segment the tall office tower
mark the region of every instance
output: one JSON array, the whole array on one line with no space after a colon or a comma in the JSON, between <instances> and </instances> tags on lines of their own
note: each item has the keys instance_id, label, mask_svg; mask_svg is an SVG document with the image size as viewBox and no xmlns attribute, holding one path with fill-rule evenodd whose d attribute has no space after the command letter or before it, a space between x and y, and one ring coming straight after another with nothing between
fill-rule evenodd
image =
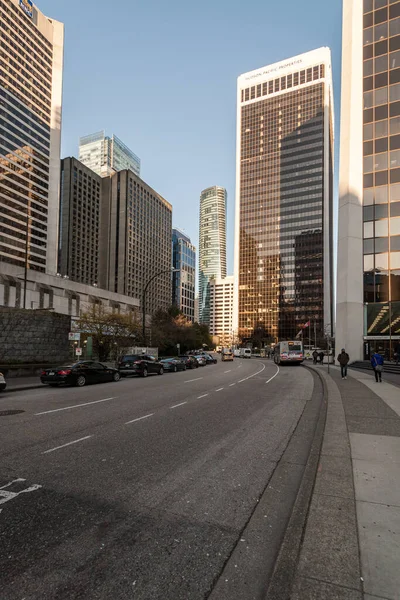
<instances>
[{"instance_id":1,"label":"tall office tower","mask_svg":"<svg viewBox=\"0 0 400 600\"><path fill-rule=\"evenodd\" d=\"M226 277L227 268L226 265L226 217L227 193L224 187L213 186L201 192L200 201L199 250L199 323L209 325L210 321L210 278L222 278Z\"/></svg>"},{"instance_id":2,"label":"tall office tower","mask_svg":"<svg viewBox=\"0 0 400 600\"><path fill-rule=\"evenodd\" d=\"M116 136L109 137L105 136L105 132L101 131L84 137L81 137L79 141L79 160L93 171L102 177L106 177L122 170L130 170L135 174L140 176L140 171L141 163L139 158Z\"/></svg>"},{"instance_id":3,"label":"tall office tower","mask_svg":"<svg viewBox=\"0 0 400 600\"><path fill-rule=\"evenodd\" d=\"M101 192L102 178L73 157L61 160L59 248L58 265L58 272L63 276L67 275L71 280L91 285L99 283L99 256L100 252L99 239Z\"/></svg>"},{"instance_id":4,"label":"tall office tower","mask_svg":"<svg viewBox=\"0 0 400 600\"><path fill-rule=\"evenodd\" d=\"M152 277L156 276L148 288L146 298L146 314L153 314L159 309L168 309L172 302L172 206L148 185L131 171L123 170L102 181L102 198L100 220L100 232L101 248L99 262L99 286L108 290L141 299L145 287Z\"/></svg>"},{"instance_id":5,"label":"tall office tower","mask_svg":"<svg viewBox=\"0 0 400 600\"><path fill-rule=\"evenodd\" d=\"M234 326L241 340L250 340L255 329L264 329L264 336L277 340L294 339L303 324L313 321L320 336L333 327L332 244L332 231L333 117L333 103L330 52L328 48L321 48L242 75L238 78L235 246L235 303Z\"/></svg>"},{"instance_id":6,"label":"tall office tower","mask_svg":"<svg viewBox=\"0 0 400 600\"><path fill-rule=\"evenodd\" d=\"M400 339L400 1L345 0L343 14L343 54L339 201L337 315L336 346L346 348L353 360L368 357L372 349L392 354Z\"/></svg>"},{"instance_id":7,"label":"tall office tower","mask_svg":"<svg viewBox=\"0 0 400 600\"><path fill-rule=\"evenodd\" d=\"M190 321L194 322L195 316L195 280L196 258L196 249L191 243L190 238L177 228L172 229L172 264L174 269L172 285L172 303L177 306Z\"/></svg>"},{"instance_id":8,"label":"tall office tower","mask_svg":"<svg viewBox=\"0 0 400 600\"><path fill-rule=\"evenodd\" d=\"M234 295L234 276L228 276L222 279L210 279L210 334L214 337L217 345L225 347L234 345L233 315Z\"/></svg>"},{"instance_id":9,"label":"tall office tower","mask_svg":"<svg viewBox=\"0 0 400 600\"><path fill-rule=\"evenodd\" d=\"M48 18L29 0L0 0L1 45L0 62L0 260L22 268L52 273L56 273L59 205L60 148L64 25Z\"/></svg>"}]
</instances>

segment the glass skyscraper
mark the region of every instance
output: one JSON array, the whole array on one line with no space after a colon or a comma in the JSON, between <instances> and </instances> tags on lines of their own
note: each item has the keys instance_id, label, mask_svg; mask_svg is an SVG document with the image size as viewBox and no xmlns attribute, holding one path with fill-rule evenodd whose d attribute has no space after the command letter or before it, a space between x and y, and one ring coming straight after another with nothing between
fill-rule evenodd
<instances>
[{"instance_id":1,"label":"glass skyscraper","mask_svg":"<svg viewBox=\"0 0 400 600\"><path fill-rule=\"evenodd\" d=\"M135 175L140 176L140 159L116 136L109 137L105 136L105 132L101 131L84 137L81 137L79 141L79 160L85 165L100 176L105 177L112 175L113 173L127 169L132 171Z\"/></svg>"},{"instance_id":2,"label":"glass skyscraper","mask_svg":"<svg viewBox=\"0 0 400 600\"><path fill-rule=\"evenodd\" d=\"M340 348L345 346L353 359L368 358L373 349L391 356L400 341L400 2L395 0L345 0L343 16L343 42L339 233L338 272L337 340Z\"/></svg>"},{"instance_id":3,"label":"glass skyscraper","mask_svg":"<svg viewBox=\"0 0 400 600\"><path fill-rule=\"evenodd\" d=\"M195 280L196 258L196 249L191 243L190 238L175 227L172 231L172 251L173 267L176 271L173 274L173 278L172 303L177 306L190 321L194 322L195 316Z\"/></svg>"},{"instance_id":4,"label":"glass skyscraper","mask_svg":"<svg viewBox=\"0 0 400 600\"><path fill-rule=\"evenodd\" d=\"M0 19L1 39L0 62L0 260L19 267L55 274L57 269L58 206L59 200L61 117L64 25L45 16L32 3L15 0L0 0Z\"/></svg>"},{"instance_id":5,"label":"glass skyscraper","mask_svg":"<svg viewBox=\"0 0 400 600\"><path fill-rule=\"evenodd\" d=\"M226 258L226 217L227 195L226 188L215 186L206 189L201 192L200 199L199 249L199 323L209 325L210 323L210 278L225 278L227 273Z\"/></svg>"},{"instance_id":6,"label":"glass skyscraper","mask_svg":"<svg viewBox=\"0 0 400 600\"><path fill-rule=\"evenodd\" d=\"M234 325L237 335L244 341L249 340L256 329L263 328L265 337L275 340L293 339L307 322L311 321L319 336L323 335L326 327L333 328L332 247L332 214L333 132L333 109L330 50L322 48L242 75L238 78L236 222L235 261L235 304Z\"/></svg>"}]
</instances>

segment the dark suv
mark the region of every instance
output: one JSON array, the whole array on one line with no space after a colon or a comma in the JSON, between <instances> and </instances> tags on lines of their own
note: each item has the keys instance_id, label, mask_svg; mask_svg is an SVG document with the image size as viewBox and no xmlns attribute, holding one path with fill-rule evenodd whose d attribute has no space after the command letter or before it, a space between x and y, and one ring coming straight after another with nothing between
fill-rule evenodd
<instances>
[{"instance_id":1,"label":"dark suv","mask_svg":"<svg viewBox=\"0 0 400 600\"><path fill-rule=\"evenodd\" d=\"M151 374L163 375L164 371L163 365L154 357L147 355L124 355L119 360L118 365L118 369L122 377L133 375L139 375L143 377L146 377Z\"/></svg>"}]
</instances>

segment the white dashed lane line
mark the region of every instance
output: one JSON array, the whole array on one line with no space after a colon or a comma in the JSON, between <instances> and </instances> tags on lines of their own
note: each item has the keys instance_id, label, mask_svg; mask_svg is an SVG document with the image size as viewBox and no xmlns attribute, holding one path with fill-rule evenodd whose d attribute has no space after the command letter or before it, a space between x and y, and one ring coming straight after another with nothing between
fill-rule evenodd
<instances>
[{"instance_id":1,"label":"white dashed lane line","mask_svg":"<svg viewBox=\"0 0 400 600\"><path fill-rule=\"evenodd\" d=\"M186 400L185 402L180 403L176 405L170 407L171 410L177 408L186 404L187 404Z\"/></svg>"},{"instance_id":2,"label":"white dashed lane line","mask_svg":"<svg viewBox=\"0 0 400 600\"><path fill-rule=\"evenodd\" d=\"M111 397L113 398L108 398L90 402L80 404L52 410L38 413L35 414L35 416L38 416L53 413L69 410L82 407L113 400L117 398L115 397Z\"/></svg>"},{"instance_id":3,"label":"white dashed lane line","mask_svg":"<svg viewBox=\"0 0 400 600\"><path fill-rule=\"evenodd\" d=\"M268 384L274 379L276 378L280 371L280 369L278 365L275 365L277 369L277 371L274 376L269 379L266 383L267 384Z\"/></svg>"},{"instance_id":4,"label":"white dashed lane line","mask_svg":"<svg viewBox=\"0 0 400 600\"><path fill-rule=\"evenodd\" d=\"M228 386L231 387L232 387L236 385L236 383L233 383Z\"/></svg>"},{"instance_id":5,"label":"white dashed lane line","mask_svg":"<svg viewBox=\"0 0 400 600\"><path fill-rule=\"evenodd\" d=\"M220 388L215 391L217 392L222 391L224 388Z\"/></svg>"},{"instance_id":6,"label":"white dashed lane line","mask_svg":"<svg viewBox=\"0 0 400 600\"><path fill-rule=\"evenodd\" d=\"M230 373L231 371L232 370L228 370L223 373L227 374L225 373Z\"/></svg>"},{"instance_id":7,"label":"white dashed lane line","mask_svg":"<svg viewBox=\"0 0 400 600\"><path fill-rule=\"evenodd\" d=\"M202 395L197 398L197 399L201 399L206 397L210 394L207 393L207 394Z\"/></svg>"},{"instance_id":8,"label":"white dashed lane line","mask_svg":"<svg viewBox=\"0 0 400 600\"><path fill-rule=\"evenodd\" d=\"M264 364L262 369L261 369L257 372L252 375L249 376L239 381L238 383L241 383L250 379L258 375L264 371L266 367Z\"/></svg>"},{"instance_id":9,"label":"white dashed lane line","mask_svg":"<svg viewBox=\"0 0 400 600\"><path fill-rule=\"evenodd\" d=\"M50 449L42 453L43 454L48 454L60 449L64 448L88 439L92 437L93 436L88 436L72 441L66 444Z\"/></svg>"},{"instance_id":10,"label":"white dashed lane line","mask_svg":"<svg viewBox=\"0 0 400 600\"><path fill-rule=\"evenodd\" d=\"M151 417L155 414L153 413L146 415L127 422L124 424L128 425L127 424L135 423L135 422L150 418Z\"/></svg>"},{"instance_id":11,"label":"white dashed lane line","mask_svg":"<svg viewBox=\"0 0 400 600\"><path fill-rule=\"evenodd\" d=\"M188 383L198 381L202 379L203 379L203 377L199 377L201 378L198 378L186 381L183 383Z\"/></svg>"}]
</instances>

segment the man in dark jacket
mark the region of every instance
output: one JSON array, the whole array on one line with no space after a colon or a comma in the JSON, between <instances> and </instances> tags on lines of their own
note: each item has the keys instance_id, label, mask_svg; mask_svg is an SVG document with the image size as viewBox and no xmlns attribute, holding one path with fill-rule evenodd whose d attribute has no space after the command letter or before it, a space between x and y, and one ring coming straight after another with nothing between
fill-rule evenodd
<instances>
[{"instance_id":1,"label":"man in dark jacket","mask_svg":"<svg viewBox=\"0 0 400 600\"><path fill-rule=\"evenodd\" d=\"M337 359L341 367L341 373L342 379L347 379L347 371L349 360L349 356L346 352L345 349L342 349L340 354L339 354Z\"/></svg>"},{"instance_id":2,"label":"man in dark jacket","mask_svg":"<svg viewBox=\"0 0 400 600\"><path fill-rule=\"evenodd\" d=\"M317 364L318 354L317 350L314 350L313 355L312 353L313 359L313 363L316 364Z\"/></svg>"},{"instance_id":3,"label":"man in dark jacket","mask_svg":"<svg viewBox=\"0 0 400 600\"><path fill-rule=\"evenodd\" d=\"M373 368L375 376L376 382L382 382L382 373L383 369L384 359L382 355L376 352L372 355L371 360L371 364Z\"/></svg>"},{"instance_id":4,"label":"man in dark jacket","mask_svg":"<svg viewBox=\"0 0 400 600\"><path fill-rule=\"evenodd\" d=\"M400 360L400 344L398 343L395 348L394 351L394 358L396 362L396 365L398 365Z\"/></svg>"}]
</instances>

